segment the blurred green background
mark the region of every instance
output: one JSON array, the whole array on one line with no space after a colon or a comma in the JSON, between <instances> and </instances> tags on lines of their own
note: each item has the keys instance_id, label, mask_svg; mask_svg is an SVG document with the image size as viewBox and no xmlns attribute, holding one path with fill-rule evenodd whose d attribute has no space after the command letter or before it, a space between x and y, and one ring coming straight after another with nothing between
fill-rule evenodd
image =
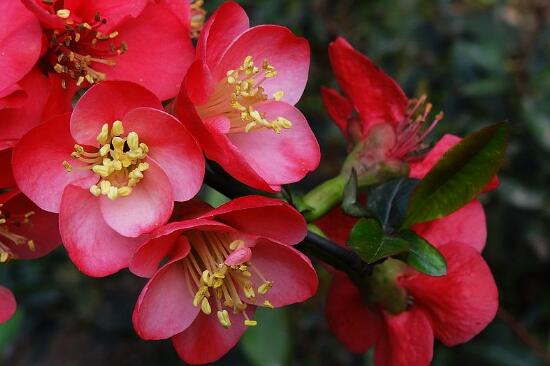
<instances>
[{"instance_id":1,"label":"blurred green background","mask_svg":"<svg viewBox=\"0 0 550 366\"><path fill-rule=\"evenodd\" d=\"M512 133L507 160L501 174L501 188L483 198L488 214L489 238L484 255L493 271L500 291L501 312L485 331L468 344L452 348L436 345L434 365L543 365L550 350L550 163L550 0L465 0L461 1L377 0L241 0L253 24L272 23L285 25L310 40L312 51L310 82L300 106L320 140L324 156L321 168L294 189L306 189L336 174L345 152L345 142L322 108L319 90L321 85L336 85L328 63L327 46L338 35L344 36L358 49L368 55L398 81L410 97L427 93L436 110L443 110L446 116L432 136L433 140L447 132L464 135L492 122L509 121ZM0 282L13 288L19 300L19 310L15 319L0 327L0 364L12 366L25 365L180 365L169 341L147 342L139 340L131 328L131 316L134 302L144 282L124 272L103 280L87 278L77 272L60 248L52 255L39 261L16 263L0 267ZM329 276L321 270L322 287L315 298L300 306L258 314L261 326L249 332L238 346L220 361L217 365L371 365L371 355L350 355L330 333L323 318L324 296ZM222 2L206 0L209 12Z\"/></svg>"}]
</instances>

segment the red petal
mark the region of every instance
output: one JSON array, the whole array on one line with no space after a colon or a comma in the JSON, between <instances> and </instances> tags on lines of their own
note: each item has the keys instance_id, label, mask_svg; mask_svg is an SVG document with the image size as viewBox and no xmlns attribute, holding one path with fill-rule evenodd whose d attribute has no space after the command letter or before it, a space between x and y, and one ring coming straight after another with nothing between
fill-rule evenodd
<instances>
[{"instance_id":1,"label":"red petal","mask_svg":"<svg viewBox=\"0 0 550 366\"><path fill-rule=\"evenodd\" d=\"M12 158L12 149L7 149L5 150L0 150L0 189L10 188L15 186L15 181L12 172L11 160Z\"/></svg>"},{"instance_id":2,"label":"red petal","mask_svg":"<svg viewBox=\"0 0 550 366\"><path fill-rule=\"evenodd\" d=\"M416 304L427 314L433 327L435 336L446 345L450 346L466 342L483 330L493 319L498 307L498 292L491 271L483 259L475 249L463 244L449 244L439 248L447 260L448 272L447 276L441 277L432 277L420 274L402 278L400 283L414 296Z\"/></svg>"},{"instance_id":3,"label":"red petal","mask_svg":"<svg viewBox=\"0 0 550 366\"><path fill-rule=\"evenodd\" d=\"M78 102L71 117L71 134L77 142L83 145L98 146L97 136L101 130L103 124L107 123L111 124L116 120L120 120L130 111L139 107L149 107L162 110L162 106L159 100L148 90L136 84L123 81L105 81L91 87L81 98Z\"/></svg>"},{"instance_id":4,"label":"red petal","mask_svg":"<svg viewBox=\"0 0 550 366\"><path fill-rule=\"evenodd\" d=\"M157 271L143 289L136 304L133 315L133 324L137 334L142 338L152 340L165 339L175 335L187 329L196 318L201 308L192 306L194 296L187 284L192 280L186 278L189 274L182 265L180 257L177 260L170 262Z\"/></svg>"},{"instance_id":5,"label":"red petal","mask_svg":"<svg viewBox=\"0 0 550 366\"><path fill-rule=\"evenodd\" d=\"M285 244L291 245L296 244L303 240L307 233L307 225L301 214L297 212L294 208L285 202L277 199L272 199L261 196L254 195L237 198L203 215L204 218L214 218L240 231L270 239Z\"/></svg>"},{"instance_id":6,"label":"red petal","mask_svg":"<svg viewBox=\"0 0 550 366\"><path fill-rule=\"evenodd\" d=\"M100 200L88 191L74 186L68 186L64 191L59 219L61 236L65 247L71 259L81 272L90 276L97 277L107 276L127 267L136 247L145 241L147 237L131 238L121 236L109 227L103 218L100 209Z\"/></svg>"},{"instance_id":7,"label":"red petal","mask_svg":"<svg viewBox=\"0 0 550 366\"><path fill-rule=\"evenodd\" d=\"M123 0L104 0L98 1L76 0L64 0L64 7L69 10L74 14L86 21L91 22L95 17L97 12L101 18L104 18L108 21L101 27L102 33L109 33L116 30L123 21L129 18L134 18L140 15L149 1L147 0L135 0L131 1Z\"/></svg>"},{"instance_id":8,"label":"red petal","mask_svg":"<svg viewBox=\"0 0 550 366\"><path fill-rule=\"evenodd\" d=\"M321 92L322 99L324 106L332 120L333 120L346 138L348 138L348 121L353 112L353 106L350 100L346 97L342 96L339 92L332 88L322 87Z\"/></svg>"},{"instance_id":9,"label":"red petal","mask_svg":"<svg viewBox=\"0 0 550 366\"><path fill-rule=\"evenodd\" d=\"M346 94L351 100L365 123L364 132L373 124L386 122L395 124L402 121L408 104L408 99L397 83L387 75L368 58L354 49L345 39L339 38L330 44L329 51L330 61L338 82Z\"/></svg>"},{"instance_id":10,"label":"red petal","mask_svg":"<svg viewBox=\"0 0 550 366\"><path fill-rule=\"evenodd\" d=\"M214 362L220 358L236 345L240 338L247 328L244 324L242 316L229 313L232 324L228 329L222 327L214 313L206 315L201 312L189 328L172 338L173 345L181 359L187 363L193 365ZM247 309L248 316L252 317L255 310L251 305Z\"/></svg>"},{"instance_id":11,"label":"red petal","mask_svg":"<svg viewBox=\"0 0 550 366\"><path fill-rule=\"evenodd\" d=\"M357 221L357 218L345 215L340 206L338 206L330 211L330 212L314 223L330 238L330 239L343 246L345 246L347 242L352 229Z\"/></svg>"},{"instance_id":12,"label":"red petal","mask_svg":"<svg viewBox=\"0 0 550 366\"><path fill-rule=\"evenodd\" d=\"M284 92L283 101L293 105L297 103L301 96L307 83L310 57L309 42L303 38L295 36L288 28L275 25L262 25L251 28L240 35L229 47L217 66L211 67L216 81L222 80L228 71L240 67L247 56L252 56L256 65L261 65L265 58L277 69L277 76L266 80L261 84L268 96L280 91Z\"/></svg>"},{"instance_id":13,"label":"red petal","mask_svg":"<svg viewBox=\"0 0 550 366\"><path fill-rule=\"evenodd\" d=\"M299 110L287 103L272 101L259 104L255 106L258 111L265 114L267 120L271 120L282 116L292 122L292 128L283 130L278 134L269 129L263 128L246 133L232 133L228 135L229 139L236 147L253 169L274 189L279 190L281 185L297 182L303 178L307 173L316 169L320 160L320 149L318 143L305 118Z\"/></svg>"},{"instance_id":14,"label":"red petal","mask_svg":"<svg viewBox=\"0 0 550 366\"><path fill-rule=\"evenodd\" d=\"M171 9L172 13L177 17L184 26L190 30L191 22L191 12L190 1L186 0L156 0L156 3L164 4Z\"/></svg>"},{"instance_id":15,"label":"red petal","mask_svg":"<svg viewBox=\"0 0 550 366\"><path fill-rule=\"evenodd\" d=\"M24 105L28 98L27 93L23 89L21 85L17 84L12 84L5 89L0 90L0 110L7 108L19 108Z\"/></svg>"},{"instance_id":16,"label":"red petal","mask_svg":"<svg viewBox=\"0 0 550 366\"><path fill-rule=\"evenodd\" d=\"M21 3L29 10L30 10L44 28L49 29L61 29L64 27L65 21L52 12L51 13L51 8L49 5L45 5L41 0L21 0Z\"/></svg>"},{"instance_id":17,"label":"red petal","mask_svg":"<svg viewBox=\"0 0 550 366\"><path fill-rule=\"evenodd\" d=\"M356 286L351 282L347 276L341 273L336 273L329 289L325 310L325 314L328 325L339 341L343 343L348 350L357 353L363 353L373 346L380 335L383 323L378 313L371 310L364 302Z\"/></svg>"},{"instance_id":18,"label":"red petal","mask_svg":"<svg viewBox=\"0 0 550 366\"><path fill-rule=\"evenodd\" d=\"M429 222L420 224L414 226L413 230L433 245L439 247L451 242L456 242L468 245L481 252L485 246L487 235L486 221L483 207L479 201L473 200L472 202L451 214L443 218Z\"/></svg>"},{"instance_id":19,"label":"red petal","mask_svg":"<svg viewBox=\"0 0 550 366\"><path fill-rule=\"evenodd\" d=\"M151 159L145 159L149 165L149 169L144 172L144 177L133 189L130 195L111 200L107 196L95 197L100 203L101 211L106 222L111 228L123 236L132 237L137 237L142 234L150 232L158 228L167 222L172 212L173 206L172 188L166 175L156 162Z\"/></svg>"},{"instance_id":20,"label":"red petal","mask_svg":"<svg viewBox=\"0 0 550 366\"><path fill-rule=\"evenodd\" d=\"M0 60L0 90L7 88L22 78L32 69L39 57L41 51L42 41L42 31L39 22L31 12L22 5L20 1L2 1L0 4L0 24L2 24L2 31L0 35L0 51L1 55Z\"/></svg>"},{"instance_id":21,"label":"red petal","mask_svg":"<svg viewBox=\"0 0 550 366\"><path fill-rule=\"evenodd\" d=\"M8 289L0 285L0 324L7 321L15 314L17 305L15 298L12 292Z\"/></svg>"},{"instance_id":22,"label":"red petal","mask_svg":"<svg viewBox=\"0 0 550 366\"><path fill-rule=\"evenodd\" d=\"M161 100L166 100L176 96L186 73L194 57L194 50L188 30L172 12L169 8L161 4L155 5L150 3L137 18L130 19L122 24L116 29L120 35L116 37L128 45L128 50L115 58L116 65L112 66L99 64L96 68L100 71L105 72L108 80L122 80L135 82L150 90Z\"/></svg>"},{"instance_id":23,"label":"red petal","mask_svg":"<svg viewBox=\"0 0 550 366\"><path fill-rule=\"evenodd\" d=\"M147 144L150 150L148 156L156 162L165 172L171 184L173 192L173 199L177 201L186 201L195 196L201 188L204 176L205 163L202 151L193 137L181 123L174 117L164 112L151 108L137 108L125 115L122 121L126 130L136 132L141 140Z\"/></svg>"},{"instance_id":24,"label":"red petal","mask_svg":"<svg viewBox=\"0 0 550 366\"><path fill-rule=\"evenodd\" d=\"M212 77L210 70L204 61L199 59L192 64L189 69L185 79L184 78L185 91L180 91L187 94L192 102L197 105L206 103L214 91L215 86L215 82Z\"/></svg>"},{"instance_id":25,"label":"red petal","mask_svg":"<svg viewBox=\"0 0 550 366\"><path fill-rule=\"evenodd\" d=\"M397 315L392 315L385 312L386 330L376 345L374 358L376 366L428 366L431 362L433 355L433 333L429 322L424 314L420 310L404 311Z\"/></svg>"},{"instance_id":26,"label":"red petal","mask_svg":"<svg viewBox=\"0 0 550 366\"><path fill-rule=\"evenodd\" d=\"M69 115L61 115L33 129L23 137L13 150L12 164L14 177L20 190L42 209L52 212L59 212L62 193L66 186L70 184L77 184L86 188L97 182L97 176L89 170L79 170L78 167L85 165L69 157L74 150L74 141L69 132ZM73 168L72 172L67 172L62 165L63 161L69 161Z\"/></svg>"}]
</instances>

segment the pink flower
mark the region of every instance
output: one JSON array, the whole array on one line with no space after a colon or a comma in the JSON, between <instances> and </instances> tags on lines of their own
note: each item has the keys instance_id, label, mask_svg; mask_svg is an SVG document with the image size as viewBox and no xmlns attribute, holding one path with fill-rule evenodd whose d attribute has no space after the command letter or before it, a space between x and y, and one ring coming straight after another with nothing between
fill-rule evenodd
<instances>
[{"instance_id":1,"label":"pink flower","mask_svg":"<svg viewBox=\"0 0 550 366\"><path fill-rule=\"evenodd\" d=\"M294 105L302 94L308 77L309 57L309 46L305 39L297 37L286 28L273 25L263 25L250 28L248 18L240 6L232 2L226 2L214 13L205 25L197 44L196 58L185 79L175 107L177 114L195 136L205 151L208 158L217 162L230 174L247 185L267 191L280 190L281 185L298 181L317 167L320 159L319 146L304 116Z\"/></svg>"},{"instance_id":2,"label":"pink flower","mask_svg":"<svg viewBox=\"0 0 550 366\"><path fill-rule=\"evenodd\" d=\"M106 1L68 0L63 1L21 0L40 22L44 38L35 35L37 24L32 23L32 35L22 43L11 42L15 44L23 44L34 51L23 60L32 66L25 68L29 71L40 55L42 63L50 74L59 74L59 85L69 89L75 86L88 86L103 80L123 80L135 82L151 90L162 100L171 98L177 94L179 86L192 59L194 51L189 36L189 31L167 5L144 0L131 1L111 0ZM3 22L14 28L19 23L18 18L12 16ZM15 57L10 57L10 66L16 65ZM43 54L39 54L43 38L44 43ZM10 83L15 82L25 74L21 74ZM0 83L0 89L9 85ZM30 35L30 25L25 28Z\"/></svg>"},{"instance_id":3,"label":"pink flower","mask_svg":"<svg viewBox=\"0 0 550 366\"><path fill-rule=\"evenodd\" d=\"M12 292L8 289L0 285L0 324L5 322L9 320L15 314L17 306L15 298Z\"/></svg>"},{"instance_id":4,"label":"pink flower","mask_svg":"<svg viewBox=\"0 0 550 366\"><path fill-rule=\"evenodd\" d=\"M201 187L204 171L204 159L197 143L178 120L162 111L162 104L151 92L131 82L112 81L95 85L79 99L72 116L60 115L35 128L25 135L14 149L13 168L15 178L22 191L42 209L60 213L60 229L64 244L71 258L83 272L95 276L111 274L126 266L136 246L146 239L141 235L162 226L169 218L175 201L184 201L193 197Z\"/></svg>"},{"instance_id":5,"label":"pink flower","mask_svg":"<svg viewBox=\"0 0 550 366\"><path fill-rule=\"evenodd\" d=\"M431 103L426 103L426 96L409 100L397 83L387 75L368 58L354 49L345 39L339 38L330 44L329 51L330 61L338 82L347 96L343 96L333 88L322 88L323 101L330 116L353 145L374 136L373 140L379 147L377 152L371 151L379 159L389 159L406 160L409 154L419 148L424 139L442 117L442 113L438 114L432 122L426 125L432 107Z\"/></svg>"},{"instance_id":6,"label":"pink flower","mask_svg":"<svg viewBox=\"0 0 550 366\"><path fill-rule=\"evenodd\" d=\"M318 285L318 279L309 259L290 246L305 238L307 230L305 222L301 215L284 202L257 196L249 196L234 200L194 218L168 224L155 233L153 239L138 249L130 268L135 274L148 276L153 275L141 293L134 310L133 321L137 333L144 339L161 339L170 338L180 357L187 363L201 364L216 361L235 345L248 326L257 325L252 317L257 306L278 307L304 301L315 293ZM157 271L159 263L168 255L169 261Z\"/></svg>"}]
</instances>

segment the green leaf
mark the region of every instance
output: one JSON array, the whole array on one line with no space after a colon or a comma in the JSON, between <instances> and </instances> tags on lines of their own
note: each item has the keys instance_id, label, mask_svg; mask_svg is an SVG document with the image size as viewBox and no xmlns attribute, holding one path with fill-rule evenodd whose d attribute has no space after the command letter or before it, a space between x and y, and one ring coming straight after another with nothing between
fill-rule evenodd
<instances>
[{"instance_id":1,"label":"green leaf","mask_svg":"<svg viewBox=\"0 0 550 366\"><path fill-rule=\"evenodd\" d=\"M0 353L11 343L17 334L22 325L24 317L23 311L18 310L10 320L0 325Z\"/></svg>"},{"instance_id":2,"label":"green leaf","mask_svg":"<svg viewBox=\"0 0 550 366\"><path fill-rule=\"evenodd\" d=\"M257 326L250 328L241 339L240 346L243 352L252 365L259 366L276 366L285 365L291 350L291 338L289 328L287 313L285 309L274 309L258 308L254 318L258 322Z\"/></svg>"},{"instance_id":3,"label":"green leaf","mask_svg":"<svg viewBox=\"0 0 550 366\"><path fill-rule=\"evenodd\" d=\"M352 230L348 243L366 262L370 264L387 257L405 252L409 246L407 242L402 239L385 236L382 228L377 220L373 219L363 219L358 221Z\"/></svg>"},{"instance_id":4,"label":"green leaf","mask_svg":"<svg viewBox=\"0 0 550 366\"><path fill-rule=\"evenodd\" d=\"M447 274L447 265L445 259L438 249L433 246L424 239L408 229L404 231L400 232L399 236L408 242L410 246L406 261L411 266L421 272L433 276L443 276Z\"/></svg>"},{"instance_id":5,"label":"green leaf","mask_svg":"<svg viewBox=\"0 0 550 366\"><path fill-rule=\"evenodd\" d=\"M343 192L342 209L344 213L350 216L359 217L363 217L368 215L367 209L361 205L358 201L357 197L358 193L357 192L358 188L357 175L355 169L352 169L349 179L346 184Z\"/></svg>"},{"instance_id":6,"label":"green leaf","mask_svg":"<svg viewBox=\"0 0 550 366\"><path fill-rule=\"evenodd\" d=\"M405 221L402 227L407 228L414 224L433 220L447 215L462 207L476 197L497 173L504 159L509 133L507 125L503 123L487 127L472 134L465 138L446 153L418 185L409 202Z\"/></svg>"},{"instance_id":7,"label":"green leaf","mask_svg":"<svg viewBox=\"0 0 550 366\"><path fill-rule=\"evenodd\" d=\"M402 223L404 219L408 203L412 192L418 184L420 180L412 179L403 178L390 181L376 188L369 193L368 208L376 214L382 225L384 231L389 232L399 227Z\"/></svg>"}]
</instances>

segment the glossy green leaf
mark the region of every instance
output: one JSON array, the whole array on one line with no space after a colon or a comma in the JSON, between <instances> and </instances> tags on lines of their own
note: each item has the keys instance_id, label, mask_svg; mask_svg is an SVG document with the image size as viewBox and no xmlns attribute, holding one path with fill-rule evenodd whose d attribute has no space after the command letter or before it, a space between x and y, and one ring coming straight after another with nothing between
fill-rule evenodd
<instances>
[{"instance_id":1,"label":"glossy green leaf","mask_svg":"<svg viewBox=\"0 0 550 366\"><path fill-rule=\"evenodd\" d=\"M447 265L445 259L438 249L433 246L424 239L413 232L408 230L405 230L399 234L400 237L408 242L410 246L406 261L410 266L423 273L433 276L443 276L447 274Z\"/></svg>"},{"instance_id":2,"label":"glossy green leaf","mask_svg":"<svg viewBox=\"0 0 550 366\"><path fill-rule=\"evenodd\" d=\"M405 252L409 247L407 242L402 239L385 236L382 228L377 220L373 219L363 219L358 221L352 230L348 244L368 263L373 263L379 260L387 257Z\"/></svg>"},{"instance_id":3,"label":"glossy green leaf","mask_svg":"<svg viewBox=\"0 0 550 366\"><path fill-rule=\"evenodd\" d=\"M507 124L502 123L487 127L472 134L465 138L446 153L419 184L411 197L403 227L409 227L414 224L433 220L447 215L462 207L476 197L497 173L504 159L509 133Z\"/></svg>"}]
</instances>

